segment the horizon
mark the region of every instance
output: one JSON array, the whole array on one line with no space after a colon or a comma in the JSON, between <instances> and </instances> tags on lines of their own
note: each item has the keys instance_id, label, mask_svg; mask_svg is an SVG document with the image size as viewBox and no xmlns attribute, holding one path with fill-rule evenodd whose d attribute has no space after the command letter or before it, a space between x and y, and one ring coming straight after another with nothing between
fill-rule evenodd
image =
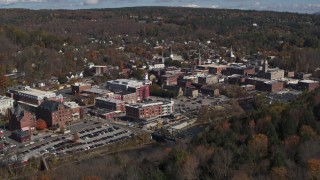
<instances>
[{"instance_id":1,"label":"horizon","mask_svg":"<svg viewBox=\"0 0 320 180\"><path fill-rule=\"evenodd\" d=\"M42 10L40 9L56 10L60 9L67 10L94 9L106 9L119 8L142 7L181 7L196 8L227 9L248 10L265 11L286 12L308 14L312 14L320 12L320 4L319 0L308 0L303 3L299 0L259 0L201 0L197 1L189 0L78 0L80 1L74 0L0 0L0 9L21 9Z\"/></svg>"}]
</instances>

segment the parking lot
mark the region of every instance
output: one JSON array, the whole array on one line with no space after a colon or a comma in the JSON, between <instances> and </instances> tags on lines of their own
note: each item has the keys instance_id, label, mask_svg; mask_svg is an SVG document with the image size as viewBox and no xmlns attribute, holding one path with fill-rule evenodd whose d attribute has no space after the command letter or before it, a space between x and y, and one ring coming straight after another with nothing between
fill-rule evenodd
<instances>
[{"instance_id":1,"label":"parking lot","mask_svg":"<svg viewBox=\"0 0 320 180\"><path fill-rule=\"evenodd\" d=\"M112 125L95 123L91 125L78 131L78 139L75 143L73 133L64 135L57 136L47 135L40 139L35 142L33 141L19 148L20 153L25 159L29 159L31 157L38 157L48 153L58 156L59 155L67 154L72 153L79 151L85 151L91 149L97 148L102 146L114 143L134 136L134 134L128 130Z\"/></svg>"},{"instance_id":2,"label":"parking lot","mask_svg":"<svg viewBox=\"0 0 320 180\"><path fill-rule=\"evenodd\" d=\"M175 111L176 112L187 115L191 118L196 117L198 114L199 109L204 105L212 106L221 105L226 102L230 100L230 99L225 96L221 95L218 97L213 97L205 95L203 95L200 93L199 92L199 96L195 98L191 98L185 97L185 96L174 99L170 99L174 101L174 105ZM162 98L156 97L152 96L153 97L149 97L154 101L159 101L164 99Z\"/></svg>"}]
</instances>

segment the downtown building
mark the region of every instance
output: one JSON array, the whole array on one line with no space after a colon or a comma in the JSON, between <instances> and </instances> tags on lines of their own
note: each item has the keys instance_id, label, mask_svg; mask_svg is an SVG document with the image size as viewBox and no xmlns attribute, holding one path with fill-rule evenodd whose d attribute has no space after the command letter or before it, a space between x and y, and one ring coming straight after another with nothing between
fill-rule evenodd
<instances>
[{"instance_id":1,"label":"downtown building","mask_svg":"<svg viewBox=\"0 0 320 180\"><path fill-rule=\"evenodd\" d=\"M174 101L164 101L162 102L161 102L141 103L128 105L125 106L126 110L126 116L133 119L142 120L148 121L148 120L160 117L168 116L174 113Z\"/></svg>"},{"instance_id":2,"label":"downtown building","mask_svg":"<svg viewBox=\"0 0 320 180\"><path fill-rule=\"evenodd\" d=\"M142 102L145 100L149 99L150 94L149 85L149 84L144 81L140 81L131 79L119 79L115 80L107 81L106 86L108 89L116 93L124 92L128 91L136 94L136 99L138 102Z\"/></svg>"}]
</instances>

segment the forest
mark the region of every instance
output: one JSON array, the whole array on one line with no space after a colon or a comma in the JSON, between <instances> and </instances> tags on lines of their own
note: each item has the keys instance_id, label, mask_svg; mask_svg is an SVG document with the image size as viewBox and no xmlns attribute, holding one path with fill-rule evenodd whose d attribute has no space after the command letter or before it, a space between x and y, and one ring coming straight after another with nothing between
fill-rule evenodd
<instances>
[{"instance_id":1,"label":"forest","mask_svg":"<svg viewBox=\"0 0 320 180\"><path fill-rule=\"evenodd\" d=\"M270 65L290 70L313 73L316 78L320 76L319 66L320 26L320 15L289 13L212 9L177 8L155 7L138 7L136 8L103 9L83 10L38 10L16 9L0 9L0 41L1 45L0 54L1 74L10 73L15 69L26 74L23 79L25 83L33 83L39 81L46 81L52 77L64 77L67 73L83 71L85 65L89 62L102 65L120 65L126 68L126 63L131 59L139 60L139 65L143 64L146 59L151 59L154 54L161 53L153 48L159 43L165 47L165 55L169 52L169 45L177 53L185 57L188 51L199 48L194 44L211 41L210 48L219 52L223 57L226 51L221 51L221 47L233 47L236 55L240 59L259 53L265 56L277 56L270 63ZM193 44L185 42L197 42ZM119 50L119 46L125 49Z\"/></svg>"}]
</instances>

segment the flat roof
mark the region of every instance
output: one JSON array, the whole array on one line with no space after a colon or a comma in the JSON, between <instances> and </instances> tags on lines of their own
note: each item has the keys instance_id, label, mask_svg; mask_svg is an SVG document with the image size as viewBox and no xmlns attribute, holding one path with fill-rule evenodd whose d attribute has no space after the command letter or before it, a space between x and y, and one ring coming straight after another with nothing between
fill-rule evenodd
<instances>
[{"instance_id":1,"label":"flat roof","mask_svg":"<svg viewBox=\"0 0 320 180\"><path fill-rule=\"evenodd\" d=\"M109 98L99 97L94 98L97 100L107 101L105 102L119 103L124 103L126 102L121 100Z\"/></svg>"},{"instance_id":2,"label":"flat roof","mask_svg":"<svg viewBox=\"0 0 320 180\"><path fill-rule=\"evenodd\" d=\"M145 107L157 105L163 105L171 103L174 103L174 101L158 101L160 102L155 102L139 103L126 105L126 106L131 107L139 108L140 107Z\"/></svg>"},{"instance_id":3,"label":"flat roof","mask_svg":"<svg viewBox=\"0 0 320 180\"><path fill-rule=\"evenodd\" d=\"M44 91L36 89L28 88L30 89L24 90L18 90L19 93L28 94L28 95L37 96L49 96L54 97L57 95L53 92L49 91Z\"/></svg>"},{"instance_id":4,"label":"flat roof","mask_svg":"<svg viewBox=\"0 0 320 180\"><path fill-rule=\"evenodd\" d=\"M104 89L96 88L93 88L84 90L82 91L88 93L102 94L107 93L111 93L111 91Z\"/></svg>"},{"instance_id":5,"label":"flat roof","mask_svg":"<svg viewBox=\"0 0 320 180\"><path fill-rule=\"evenodd\" d=\"M319 83L319 81L309 80L302 80L298 82L307 83Z\"/></svg>"},{"instance_id":6,"label":"flat roof","mask_svg":"<svg viewBox=\"0 0 320 180\"><path fill-rule=\"evenodd\" d=\"M5 96L0 96L0 101L3 100L10 100L8 99L14 100L12 98Z\"/></svg>"}]
</instances>

